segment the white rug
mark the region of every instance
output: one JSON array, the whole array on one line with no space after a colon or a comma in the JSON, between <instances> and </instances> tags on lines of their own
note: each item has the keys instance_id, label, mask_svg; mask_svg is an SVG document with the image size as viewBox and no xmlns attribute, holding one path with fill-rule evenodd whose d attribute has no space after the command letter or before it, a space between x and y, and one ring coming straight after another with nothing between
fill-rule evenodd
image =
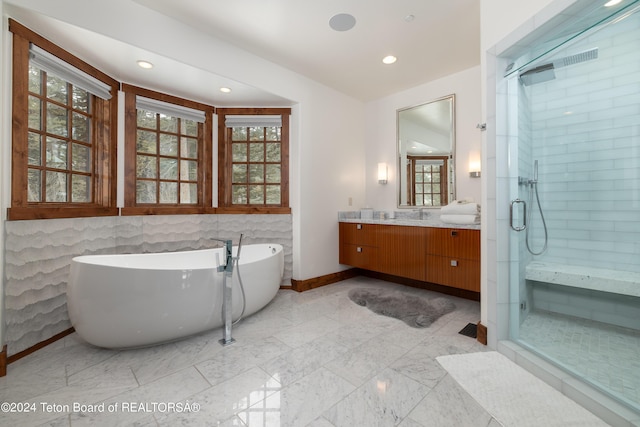
<instances>
[{"instance_id":1,"label":"white rug","mask_svg":"<svg viewBox=\"0 0 640 427\"><path fill-rule=\"evenodd\" d=\"M488 412L505 427L549 427L554 426L561 427L574 426L578 427L597 426L609 426L606 423L558 391L516 364L498 352L482 352L476 353L441 356L436 359L451 376L457 382Z\"/></svg>"}]
</instances>

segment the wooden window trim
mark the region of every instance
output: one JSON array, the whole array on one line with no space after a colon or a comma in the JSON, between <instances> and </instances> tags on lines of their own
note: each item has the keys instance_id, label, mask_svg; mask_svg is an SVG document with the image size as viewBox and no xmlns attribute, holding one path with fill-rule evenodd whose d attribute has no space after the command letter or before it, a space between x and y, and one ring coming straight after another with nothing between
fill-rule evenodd
<instances>
[{"instance_id":1,"label":"wooden window trim","mask_svg":"<svg viewBox=\"0 0 640 427\"><path fill-rule=\"evenodd\" d=\"M109 216L119 215L116 203L117 182L116 178L117 154L117 111L119 82L93 67L14 20L9 18L9 31L13 34L12 71L12 157L11 206L7 211L7 220L21 220L80 217ZM94 202L85 204L75 203L28 203L27 192L28 144L28 88L29 50L30 42L56 56L73 66L110 86L112 97L109 101L96 102L95 114L94 165Z\"/></svg>"},{"instance_id":2,"label":"wooden window trim","mask_svg":"<svg viewBox=\"0 0 640 427\"><path fill-rule=\"evenodd\" d=\"M216 213L212 206L212 123L215 107L143 88L123 83L121 88L125 94L125 161L124 172L125 176L124 191L125 205L121 210L121 215L171 215ZM137 204L136 199L136 151L137 129L137 114L136 99L138 95L144 97L175 104L205 112L205 120L203 127L202 144L198 166L198 190L200 202L196 205Z\"/></svg>"},{"instance_id":3,"label":"wooden window trim","mask_svg":"<svg viewBox=\"0 0 640 427\"><path fill-rule=\"evenodd\" d=\"M447 156L409 156L409 160L412 162L408 172L408 178L407 182L408 186L408 194L411 199L411 204L415 204L416 193L415 188L416 183L414 181L416 164L418 160L443 160L443 166L441 166L441 176L440 189L441 205L437 206L429 205L419 205L417 206L426 208L433 207L441 207L452 201L445 201L448 197L448 180L449 178L448 173L450 158ZM436 193L428 193L432 195Z\"/></svg>"},{"instance_id":4,"label":"wooden window trim","mask_svg":"<svg viewBox=\"0 0 640 427\"><path fill-rule=\"evenodd\" d=\"M291 214L289 203L289 152L291 108L218 108L216 111L218 115L218 207L214 210L219 214ZM281 205L240 206L231 204L232 191L230 178L232 165L231 146L225 122L226 115L282 115L281 140L281 154L282 158L281 167Z\"/></svg>"}]
</instances>

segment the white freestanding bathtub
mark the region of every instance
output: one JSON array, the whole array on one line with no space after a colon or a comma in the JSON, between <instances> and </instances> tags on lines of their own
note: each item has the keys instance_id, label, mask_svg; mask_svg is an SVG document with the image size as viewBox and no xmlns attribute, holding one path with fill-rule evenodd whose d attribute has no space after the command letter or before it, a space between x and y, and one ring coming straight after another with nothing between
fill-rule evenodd
<instances>
[{"instance_id":1,"label":"white freestanding bathtub","mask_svg":"<svg viewBox=\"0 0 640 427\"><path fill-rule=\"evenodd\" d=\"M78 335L90 344L108 348L126 348L146 346L173 340L222 326L223 272L218 272L216 266L225 262L224 248L204 250L149 254L99 255L73 257L67 289L67 301L70 320ZM247 301L244 316L249 316L266 306L275 296L282 280L284 265L283 247L278 244L242 245L239 262L239 267ZM238 269L233 270L233 319L237 320L242 310L242 296L238 279ZM237 254L237 247L233 247L233 255Z\"/></svg>"}]
</instances>

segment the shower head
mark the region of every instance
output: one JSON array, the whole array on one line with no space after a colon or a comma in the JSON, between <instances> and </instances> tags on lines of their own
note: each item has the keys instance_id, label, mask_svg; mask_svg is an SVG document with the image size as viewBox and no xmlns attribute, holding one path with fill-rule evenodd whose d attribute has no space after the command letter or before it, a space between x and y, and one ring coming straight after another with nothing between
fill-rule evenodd
<instances>
[{"instance_id":1,"label":"shower head","mask_svg":"<svg viewBox=\"0 0 640 427\"><path fill-rule=\"evenodd\" d=\"M598 48L592 48L592 49L572 55L553 61L554 68L560 68L562 67L576 64L590 60L597 59L598 57Z\"/></svg>"},{"instance_id":2,"label":"shower head","mask_svg":"<svg viewBox=\"0 0 640 427\"><path fill-rule=\"evenodd\" d=\"M576 64L590 60L597 59L598 55L598 48L594 48L589 50L565 57L553 61L522 72L519 75L520 81L526 86L544 82L555 79L554 69L556 69Z\"/></svg>"},{"instance_id":3,"label":"shower head","mask_svg":"<svg viewBox=\"0 0 640 427\"><path fill-rule=\"evenodd\" d=\"M548 81L555 79L554 66L552 63L548 63L533 68L523 72L519 75L520 81L526 86L527 86Z\"/></svg>"}]
</instances>

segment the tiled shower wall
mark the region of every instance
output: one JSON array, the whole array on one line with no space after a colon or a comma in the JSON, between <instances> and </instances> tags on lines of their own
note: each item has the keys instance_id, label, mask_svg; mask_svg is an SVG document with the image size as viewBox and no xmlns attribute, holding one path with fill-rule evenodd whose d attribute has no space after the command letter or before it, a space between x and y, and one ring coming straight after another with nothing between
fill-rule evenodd
<instances>
[{"instance_id":1,"label":"tiled shower wall","mask_svg":"<svg viewBox=\"0 0 640 427\"><path fill-rule=\"evenodd\" d=\"M618 270L640 272L640 148L640 51L637 47L640 40L640 12L615 25L606 27L553 56L550 60L598 47L599 55L597 59L555 70L555 80L527 87L532 112L533 159L540 160L539 188L549 232L549 249L544 257L545 261ZM534 224L536 236L541 237L542 227Z\"/></svg>"},{"instance_id":2,"label":"tiled shower wall","mask_svg":"<svg viewBox=\"0 0 640 427\"><path fill-rule=\"evenodd\" d=\"M289 284L292 276L292 215L179 215L175 216L135 216L24 221L5 221L5 275L5 296L6 342L9 355L15 354L49 338L71 327L66 306L66 286L71 260L74 256L92 254L142 253L176 251L207 248L218 246L210 238L230 238L237 244L240 233L244 233L243 244L276 243L283 245L285 257L284 285Z\"/></svg>"},{"instance_id":3,"label":"tiled shower wall","mask_svg":"<svg viewBox=\"0 0 640 427\"><path fill-rule=\"evenodd\" d=\"M521 179L528 180L533 178L532 140L531 117L531 107L525 90L516 77L509 82L510 91L514 91L518 101L517 110L517 147L518 159L517 163L518 171L511 174L515 177L511 184L518 188L512 194L518 194L518 198L526 201L528 209L532 207L529 199L531 187L525 184L520 184ZM520 305L520 323L522 323L532 307L532 296L527 286L525 278L525 270L532 257L526 247L527 232L531 232L532 224L530 214L527 218L527 230L510 233L513 242L512 247L517 253L518 266L517 277L511 277L511 283L519 283L519 303L525 302L524 306ZM511 258L515 260L514 253ZM513 112L510 112L510 120Z\"/></svg>"}]
</instances>

